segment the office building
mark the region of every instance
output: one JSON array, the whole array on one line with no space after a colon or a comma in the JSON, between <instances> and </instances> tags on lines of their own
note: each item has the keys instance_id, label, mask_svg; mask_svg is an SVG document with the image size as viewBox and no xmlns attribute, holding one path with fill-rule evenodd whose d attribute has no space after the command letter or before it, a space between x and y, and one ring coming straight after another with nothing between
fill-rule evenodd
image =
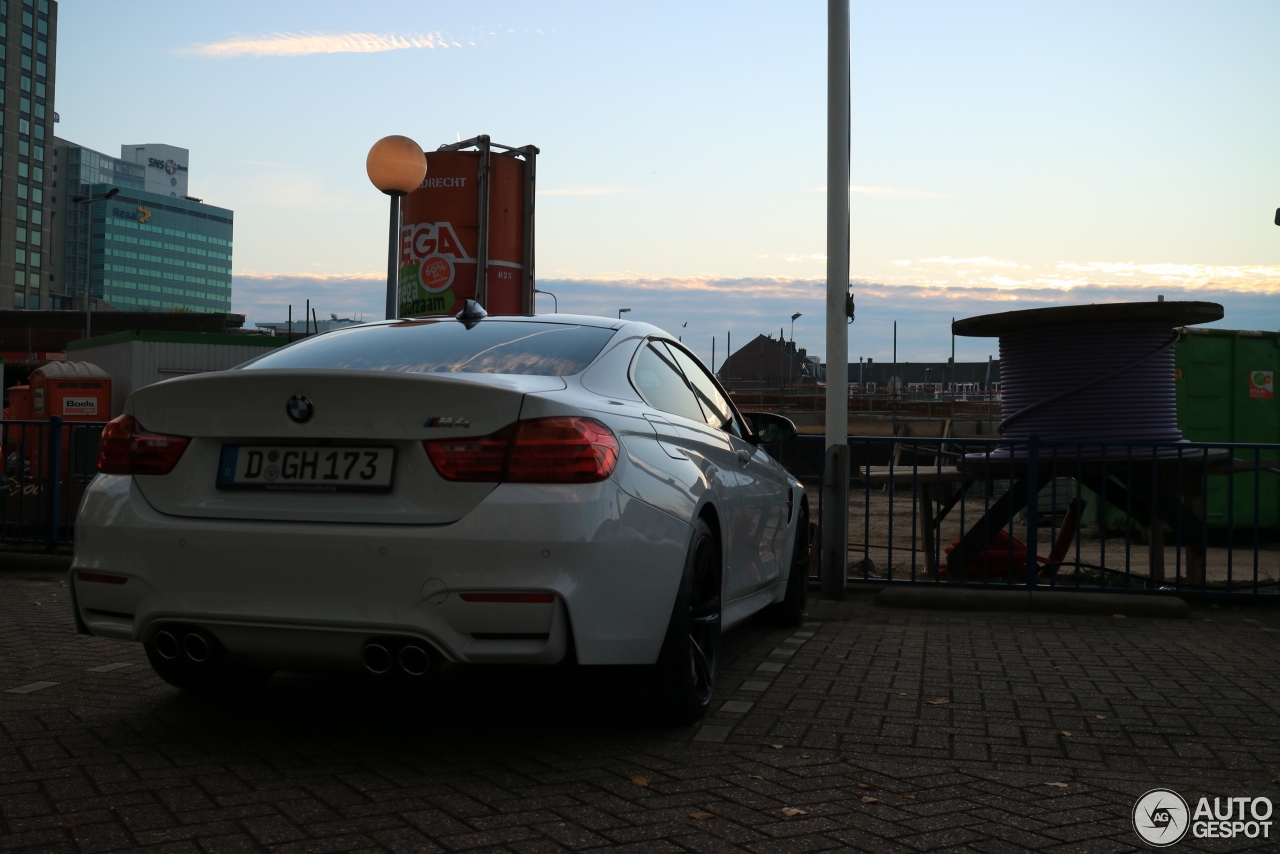
<instances>
[{"instance_id":1,"label":"office building","mask_svg":"<svg viewBox=\"0 0 1280 854\"><path fill-rule=\"evenodd\" d=\"M223 312L230 311L233 212L187 196L187 150L165 145L122 146L123 158L115 158L63 139L55 139L54 157L63 189L55 209L63 225L58 241L61 293L52 307L83 309L86 293L96 308L103 306L127 311L164 311Z\"/></svg>"},{"instance_id":2,"label":"office building","mask_svg":"<svg viewBox=\"0 0 1280 854\"><path fill-rule=\"evenodd\" d=\"M141 145L122 145L120 159L143 167L145 184L142 188L148 192L173 197L184 198L188 196L188 176L189 150L163 144L145 144Z\"/></svg>"},{"instance_id":3,"label":"office building","mask_svg":"<svg viewBox=\"0 0 1280 854\"><path fill-rule=\"evenodd\" d=\"M0 0L0 79L3 95L3 131L0 149L0 308L48 307L47 295L58 287L51 278L50 236L55 226L49 207L56 177L50 169L52 138L58 4L53 0Z\"/></svg>"}]
</instances>

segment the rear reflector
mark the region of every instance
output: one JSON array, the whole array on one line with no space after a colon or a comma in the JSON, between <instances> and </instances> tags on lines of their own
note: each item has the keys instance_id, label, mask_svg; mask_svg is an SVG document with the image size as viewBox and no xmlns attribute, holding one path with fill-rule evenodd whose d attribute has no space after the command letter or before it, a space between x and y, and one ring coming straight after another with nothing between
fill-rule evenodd
<instances>
[{"instance_id":1,"label":"rear reflector","mask_svg":"<svg viewBox=\"0 0 1280 854\"><path fill-rule=\"evenodd\" d=\"M147 432L132 416L122 415L109 422L103 430L98 465L99 471L105 474L130 475L165 475L173 470L190 442L189 438Z\"/></svg>"},{"instance_id":2,"label":"rear reflector","mask_svg":"<svg viewBox=\"0 0 1280 854\"><path fill-rule=\"evenodd\" d=\"M127 577L86 572L77 572L77 578L79 581L121 585L125 584L128 579Z\"/></svg>"},{"instance_id":3,"label":"rear reflector","mask_svg":"<svg viewBox=\"0 0 1280 854\"><path fill-rule=\"evenodd\" d=\"M593 419L578 417L553 417L522 421L488 436L475 438L427 441L423 444L438 473L447 480L462 481L536 483L591 483L606 480L616 467L619 451L617 439L606 425Z\"/></svg>"},{"instance_id":4,"label":"rear reflector","mask_svg":"<svg viewBox=\"0 0 1280 854\"><path fill-rule=\"evenodd\" d=\"M550 603L554 601L554 594L548 593L461 593L460 597L463 601L472 602L495 603Z\"/></svg>"}]
</instances>

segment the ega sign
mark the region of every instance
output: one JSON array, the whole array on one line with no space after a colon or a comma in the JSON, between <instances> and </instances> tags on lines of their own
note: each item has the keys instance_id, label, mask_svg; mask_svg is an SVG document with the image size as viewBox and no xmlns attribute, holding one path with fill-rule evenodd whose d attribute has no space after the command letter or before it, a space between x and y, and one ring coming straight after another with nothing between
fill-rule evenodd
<instances>
[{"instance_id":1,"label":"ega sign","mask_svg":"<svg viewBox=\"0 0 1280 854\"><path fill-rule=\"evenodd\" d=\"M399 240L398 317L453 315L469 299L476 299L479 292L484 294L482 302L490 315L516 315L524 313L525 162L507 154L491 153L487 181L478 180L483 166L480 153L472 151L436 151L427 153L428 174L418 189L402 198ZM487 245L481 250L481 218L487 220ZM487 193L487 205L481 206L481 193Z\"/></svg>"}]
</instances>

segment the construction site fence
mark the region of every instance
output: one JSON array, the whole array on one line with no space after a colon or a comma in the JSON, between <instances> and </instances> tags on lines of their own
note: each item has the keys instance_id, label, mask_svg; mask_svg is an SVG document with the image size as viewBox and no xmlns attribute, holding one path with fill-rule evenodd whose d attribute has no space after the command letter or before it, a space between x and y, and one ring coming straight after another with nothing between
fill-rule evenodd
<instances>
[{"instance_id":1,"label":"construction site fence","mask_svg":"<svg viewBox=\"0 0 1280 854\"><path fill-rule=\"evenodd\" d=\"M856 394L849 397L847 411L852 415L867 413L892 418L974 419L993 420L1000 418L1000 398L996 395L985 396L973 395L930 395ZM730 396L740 410L765 410L785 414L792 413L825 412L825 396L778 391L776 385L772 390L743 391L730 391Z\"/></svg>"},{"instance_id":2,"label":"construction site fence","mask_svg":"<svg viewBox=\"0 0 1280 854\"><path fill-rule=\"evenodd\" d=\"M1280 444L1075 442L1042 440L897 438L848 435L849 485L847 584L854 585L916 585L1180 595L1280 597ZM818 581L826 439L818 436L802 436L765 448L807 486L814 523L809 575Z\"/></svg>"},{"instance_id":3,"label":"construction site fence","mask_svg":"<svg viewBox=\"0 0 1280 854\"><path fill-rule=\"evenodd\" d=\"M96 474L101 437L105 422L64 421L60 416L45 420L0 420L0 448L4 461L3 480L6 497L0 511L0 545L11 547L36 547L51 551L73 544L75 516L85 490Z\"/></svg>"}]
</instances>

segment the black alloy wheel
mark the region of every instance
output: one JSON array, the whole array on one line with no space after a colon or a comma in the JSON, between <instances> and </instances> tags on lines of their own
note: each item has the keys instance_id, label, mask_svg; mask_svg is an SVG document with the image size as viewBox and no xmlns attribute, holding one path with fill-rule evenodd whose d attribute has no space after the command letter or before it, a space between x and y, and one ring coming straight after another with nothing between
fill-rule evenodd
<instances>
[{"instance_id":1,"label":"black alloy wheel","mask_svg":"<svg viewBox=\"0 0 1280 854\"><path fill-rule=\"evenodd\" d=\"M721 627L720 565L717 545L709 529L706 536L699 536L694 543L692 559L693 578L688 614L688 650L693 692L699 705L709 705L712 695L719 651Z\"/></svg>"},{"instance_id":2,"label":"black alloy wheel","mask_svg":"<svg viewBox=\"0 0 1280 854\"><path fill-rule=\"evenodd\" d=\"M720 648L722 560L719 540L703 518L694 522L693 534L662 649L656 664L638 669L635 698L640 709L654 722L686 726L702 718L710 709Z\"/></svg>"}]
</instances>

